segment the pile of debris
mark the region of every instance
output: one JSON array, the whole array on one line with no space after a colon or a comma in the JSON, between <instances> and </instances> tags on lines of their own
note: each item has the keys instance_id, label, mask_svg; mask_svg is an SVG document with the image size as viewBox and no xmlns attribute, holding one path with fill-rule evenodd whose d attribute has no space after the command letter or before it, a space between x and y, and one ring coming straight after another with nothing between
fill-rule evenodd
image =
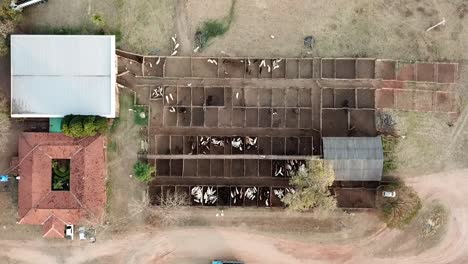
<instances>
[{"instance_id":1,"label":"pile of debris","mask_svg":"<svg viewBox=\"0 0 468 264\"><path fill-rule=\"evenodd\" d=\"M315 38L312 36L306 36L304 39L304 46L310 49L312 49L314 46L315 42Z\"/></svg>"},{"instance_id":2,"label":"pile of debris","mask_svg":"<svg viewBox=\"0 0 468 264\"><path fill-rule=\"evenodd\" d=\"M398 133L397 123L394 117L391 113L381 111L377 111L376 116L377 116L376 121L377 125L376 123L377 130L382 132L389 133Z\"/></svg>"}]
</instances>

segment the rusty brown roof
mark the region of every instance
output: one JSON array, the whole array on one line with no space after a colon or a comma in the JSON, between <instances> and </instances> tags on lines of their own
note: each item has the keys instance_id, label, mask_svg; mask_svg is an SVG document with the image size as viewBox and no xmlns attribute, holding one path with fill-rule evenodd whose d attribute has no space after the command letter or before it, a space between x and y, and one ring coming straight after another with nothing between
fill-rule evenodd
<instances>
[{"instance_id":1,"label":"rusty brown roof","mask_svg":"<svg viewBox=\"0 0 468 264\"><path fill-rule=\"evenodd\" d=\"M19 140L19 171L20 179L19 184L18 213L21 224L32 224L43 225L44 232L52 236L57 233L49 226L57 226L58 219L65 224L75 224L84 221L96 224L102 221L106 202L105 181L106 172L105 137L98 136L82 139L74 139L62 134L36 133L21 133ZM52 159L70 159L70 191L51 191L51 173ZM52 225L50 221L54 221L55 225Z\"/></svg>"}]
</instances>

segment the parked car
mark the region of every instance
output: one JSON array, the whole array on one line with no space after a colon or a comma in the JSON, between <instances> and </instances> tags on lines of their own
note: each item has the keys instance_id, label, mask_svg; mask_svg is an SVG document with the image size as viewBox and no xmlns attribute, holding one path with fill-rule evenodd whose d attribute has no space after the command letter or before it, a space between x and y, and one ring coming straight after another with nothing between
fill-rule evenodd
<instances>
[{"instance_id":1,"label":"parked car","mask_svg":"<svg viewBox=\"0 0 468 264\"><path fill-rule=\"evenodd\" d=\"M86 240L86 232L85 227L81 226L80 228L79 226L79 239L82 240Z\"/></svg>"},{"instance_id":2,"label":"parked car","mask_svg":"<svg viewBox=\"0 0 468 264\"><path fill-rule=\"evenodd\" d=\"M383 197L393 198L396 197L396 192L394 191L383 191L382 194Z\"/></svg>"},{"instance_id":3,"label":"parked car","mask_svg":"<svg viewBox=\"0 0 468 264\"><path fill-rule=\"evenodd\" d=\"M74 238L74 226L72 225L66 225L65 232L65 237L68 239L73 240Z\"/></svg>"}]
</instances>

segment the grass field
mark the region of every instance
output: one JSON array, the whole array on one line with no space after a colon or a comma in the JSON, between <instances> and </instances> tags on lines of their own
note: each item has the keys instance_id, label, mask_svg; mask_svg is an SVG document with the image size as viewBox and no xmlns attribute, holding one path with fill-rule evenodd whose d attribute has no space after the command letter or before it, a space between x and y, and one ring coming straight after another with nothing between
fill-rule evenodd
<instances>
[{"instance_id":1,"label":"grass field","mask_svg":"<svg viewBox=\"0 0 468 264\"><path fill-rule=\"evenodd\" d=\"M248 0L238 0L233 11L233 19L228 31L222 36L213 40L203 52L204 55L216 55L222 52L229 55L249 56L305 56L338 57L353 56L387 58L410 60L453 60L461 58L468 59L468 46L464 42L468 37L468 8L465 0L441 1L419 1L411 0L391 1L377 0L333 1L317 0L282 1L272 4L265 0L252 1ZM87 1L83 0L68 1L56 0L25 10L25 21L23 25L23 31L27 32L38 26L63 26L77 27L92 23L92 17L99 14L107 26L122 33L121 48L137 52L170 54L170 37L176 33L181 41L181 54L190 55L195 45L195 34L205 21L223 19L231 8L231 1L199 0L178 1L164 0L147 1L141 0L128 1L118 0ZM303 38L312 34L316 40L316 46L311 50L303 46ZM439 22L446 17L446 25L427 33L426 28Z\"/></svg>"},{"instance_id":2,"label":"grass field","mask_svg":"<svg viewBox=\"0 0 468 264\"><path fill-rule=\"evenodd\" d=\"M170 40L168 36L174 34L174 19L175 7L173 1L169 0L145 1L134 1L114 0L92 1L79 0L75 1L55 0L42 5L38 5L25 10L25 18L22 27L22 32L30 32L45 28L53 29L58 28L72 29L73 32L80 33L80 29L84 29L88 28L94 24L93 17L100 16L105 27L114 32L121 32L121 40L119 44L121 48L143 53L155 53L159 50L163 53L168 53L170 48Z\"/></svg>"}]
</instances>

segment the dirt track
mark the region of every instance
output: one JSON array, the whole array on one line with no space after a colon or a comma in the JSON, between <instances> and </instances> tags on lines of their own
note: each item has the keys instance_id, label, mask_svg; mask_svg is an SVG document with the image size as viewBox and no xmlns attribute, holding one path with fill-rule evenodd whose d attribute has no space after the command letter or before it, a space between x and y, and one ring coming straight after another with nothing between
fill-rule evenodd
<instances>
[{"instance_id":1,"label":"dirt track","mask_svg":"<svg viewBox=\"0 0 468 264\"><path fill-rule=\"evenodd\" d=\"M36 263L40 260L49 263L87 263L87 261L96 260L92 263L207 263L211 257L238 258L250 263L465 263L468 259L468 207L464 198L468 190L467 170L430 175L414 178L410 182L420 193L425 203L438 199L450 208L448 229L441 242L437 246L418 255L392 256L384 256L377 254L383 250L390 252L395 249L387 247L392 243L411 249L412 241L397 241L400 231L389 230L385 229L370 235L367 239L355 241L349 240L345 243L331 244L313 242L307 243L243 232L225 228L191 228L165 231L160 233L144 232L139 231L124 238L111 240L101 240L97 244L75 243L71 246L63 243L46 243L42 241L34 241L19 243L12 241L0 241L3 250L0 255L5 255L9 260L21 263ZM28 248L26 259L25 248Z\"/></svg>"}]
</instances>

